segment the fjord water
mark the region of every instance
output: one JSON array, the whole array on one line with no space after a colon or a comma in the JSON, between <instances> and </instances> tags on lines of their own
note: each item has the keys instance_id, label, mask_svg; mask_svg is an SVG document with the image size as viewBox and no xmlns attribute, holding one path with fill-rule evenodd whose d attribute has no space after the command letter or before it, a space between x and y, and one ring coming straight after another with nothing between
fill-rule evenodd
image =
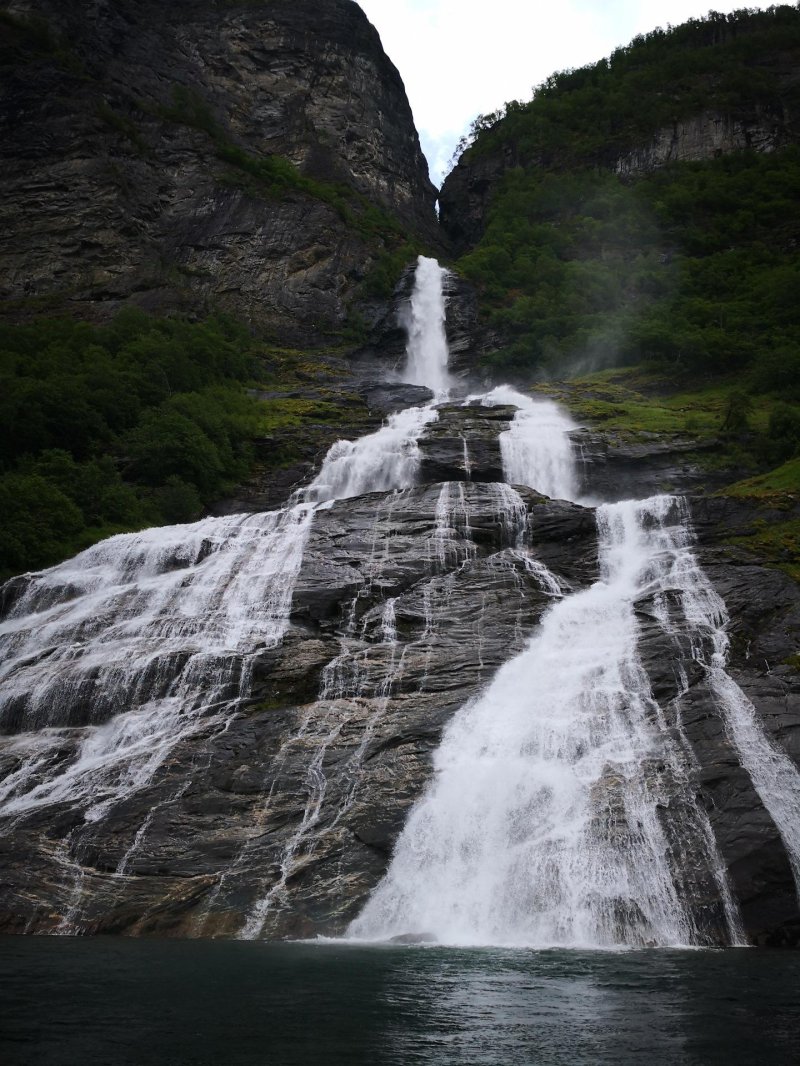
<instances>
[{"instance_id":1,"label":"fjord water","mask_svg":"<svg viewBox=\"0 0 800 1066\"><path fill-rule=\"evenodd\" d=\"M800 955L765 951L528 952L493 949L476 950L194 941L139 941L127 939L5 938L0 939L0 1060L7 1066L363 1066L682 1066L787 1066L800 1060L796 991L800 984Z\"/></svg>"}]
</instances>

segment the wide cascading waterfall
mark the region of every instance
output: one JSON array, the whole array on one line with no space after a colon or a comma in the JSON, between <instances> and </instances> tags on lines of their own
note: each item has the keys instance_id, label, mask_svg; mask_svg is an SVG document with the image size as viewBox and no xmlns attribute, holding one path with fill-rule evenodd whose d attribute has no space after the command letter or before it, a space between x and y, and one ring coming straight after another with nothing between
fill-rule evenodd
<instances>
[{"instance_id":1,"label":"wide cascading waterfall","mask_svg":"<svg viewBox=\"0 0 800 1066\"><path fill-rule=\"evenodd\" d=\"M145 785L178 740L232 703L247 686L248 655L256 647L275 646L283 634L313 508L302 503L284 512L217 519L114 537L35 577L0 627L3 657L0 715L6 735L2 747L20 761L0 786L0 815L17 814L37 805L66 801L82 805L86 820L96 820L114 801Z\"/></svg>"},{"instance_id":2,"label":"wide cascading waterfall","mask_svg":"<svg viewBox=\"0 0 800 1066\"><path fill-rule=\"evenodd\" d=\"M410 303L403 313L403 321L408 334L406 367L403 376L405 381L430 388L438 400L445 399L452 385L452 378L448 371L449 352L446 334L446 308L444 286L447 273L435 259L419 256Z\"/></svg>"},{"instance_id":3,"label":"wide cascading waterfall","mask_svg":"<svg viewBox=\"0 0 800 1066\"><path fill-rule=\"evenodd\" d=\"M295 586L316 509L337 500L374 492L384 493L414 485L419 465L418 438L427 424L438 417L432 403L393 414L379 431L354 441L339 441L331 447L315 480L282 511L257 515L240 515L114 537L45 572L18 581L7 598L13 600L0 627L3 665L0 669L0 755L5 773L0 788L0 817L18 821L35 809L55 804L75 808L84 823L94 825L151 783L177 746L196 734L201 745L211 743L248 699L253 666L266 651L280 644L286 631ZM410 319L409 355L418 378L440 391L446 387L446 341L443 348L443 271L432 261L421 262ZM64 837L64 862L78 870L62 929L78 928L83 874L74 860L80 856L80 828ZM150 818L135 827L117 872L125 873L149 829Z\"/></svg>"},{"instance_id":4,"label":"wide cascading waterfall","mask_svg":"<svg viewBox=\"0 0 800 1066\"><path fill-rule=\"evenodd\" d=\"M408 380L434 390L434 402L393 414L377 433L332 445L316 478L279 512L228 517L111 538L55 568L10 582L0 629L0 824L11 837L34 840L32 853L48 881L35 903L43 926L67 933L101 927L106 914L123 915L118 928L157 929L159 902L189 880L182 931L215 935L305 935L328 906L340 930L356 911L346 899L326 904L325 877L352 887L359 901L374 886L393 841L392 862L348 932L362 941L412 936L448 943L586 947L743 943L741 922L698 783L701 767L682 722L681 702L700 671L738 756L780 833L800 884L800 774L767 736L752 705L727 671L726 609L696 561L686 504L668 495L597 508L598 579L591 513L580 506L569 418L554 404L505 387L436 410L451 392L445 320L445 270L421 256L408 312ZM164 832L163 820L188 813L202 840L192 853ZM209 810L228 812L230 830L196 807L195 783L205 772L215 793ZM32 880L16 873L14 904L23 913ZM431 781L426 777L431 739L441 736Z\"/></svg>"},{"instance_id":5,"label":"wide cascading waterfall","mask_svg":"<svg viewBox=\"0 0 800 1066\"><path fill-rule=\"evenodd\" d=\"M0 817L18 818L31 809L57 803L75 806L86 822L97 822L118 803L148 785L176 745L198 731L207 739L222 729L249 694L250 671L256 658L283 638L305 546L316 508L337 499L414 484L419 458L416 438L437 412L430 406L396 414L379 430L354 442L340 441L331 448L316 479L284 511L215 519L113 537L60 565L30 577L0 626L0 647L3 651L0 754L11 768L0 784Z\"/></svg>"}]
</instances>

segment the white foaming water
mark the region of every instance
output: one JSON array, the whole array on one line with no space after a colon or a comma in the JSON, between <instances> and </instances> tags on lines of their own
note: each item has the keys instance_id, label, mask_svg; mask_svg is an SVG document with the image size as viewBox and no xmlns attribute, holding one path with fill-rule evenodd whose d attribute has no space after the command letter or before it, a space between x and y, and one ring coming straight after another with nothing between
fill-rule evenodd
<instances>
[{"instance_id":1,"label":"white foaming water","mask_svg":"<svg viewBox=\"0 0 800 1066\"><path fill-rule=\"evenodd\" d=\"M579 498L572 443L569 434L577 426L553 401L532 399L503 384L480 398L484 404L514 405L519 408L508 430L500 436L504 475L508 483L526 485L547 496L576 502Z\"/></svg>"},{"instance_id":2,"label":"white foaming water","mask_svg":"<svg viewBox=\"0 0 800 1066\"><path fill-rule=\"evenodd\" d=\"M455 944L503 944L549 946L679 945L705 942L677 888L668 859L669 847L658 811L667 798L661 780L681 781L687 775L680 749L671 743L637 652L635 601L668 582L671 571L662 519L670 497L605 506L598 513L602 577L593 587L558 601L543 618L540 631L521 654L501 668L484 695L461 710L448 727L435 758L435 777L428 791L413 810L400 837L388 873L348 932L356 938L381 939L412 933ZM693 834L717 883L733 941L737 938L737 924L719 859L692 795L686 794L686 832ZM667 770L652 772L655 762Z\"/></svg>"},{"instance_id":3,"label":"white foaming water","mask_svg":"<svg viewBox=\"0 0 800 1066\"><path fill-rule=\"evenodd\" d=\"M675 500L681 522L673 529L669 545L670 563L669 583L680 592L683 610L693 638L691 650L693 657L706 667L708 680L722 715L727 732L765 807L770 814L780 834L790 860L796 884L800 895L800 772L791 758L770 740L750 700L726 670L730 644L726 629L729 620L725 605L702 570L693 551L688 509L682 500Z\"/></svg>"},{"instance_id":4,"label":"white foaming water","mask_svg":"<svg viewBox=\"0 0 800 1066\"><path fill-rule=\"evenodd\" d=\"M407 351L407 363L403 378L410 383L431 388L438 400L445 399L452 384L452 379L447 369L449 353L445 326L446 318L444 284L447 272L435 259L419 256L410 305L404 317L404 324L408 334Z\"/></svg>"},{"instance_id":5,"label":"white foaming water","mask_svg":"<svg viewBox=\"0 0 800 1066\"><path fill-rule=\"evenodd\" d=\"M18 814L33 807L69 800L82 806L86 820L97 820L118 800L147 785L177 743L198 729L222 728L248 691L252 659L259 651L279 644L286 629L294 588L317 504L337 499L414 484L419 460L416 438L437 413L431 406L400 412L378 431L354 442L340 441L332 446L317 477L286 511L226 517L112 537L64 563L32 577L29 586L1 625L0 722L6 732L20 734L0 741L18 765L0 784L0 814Z\"/></svg>"},{"instance_id":6,"label":"white foaming water","mask_svg":"<svg viewBox=\"0 0 800 1066\"><path fill-rule=\"evenodd\" d=\"M407 409L392 415L381 429L374 433L354 441L341 440L333 444L328 452L320 472L305 492L307 498L319 502L348 498L371 492L389 491L409 487L415 483L419 464L418 439L426 425L438 418L438 413L431 405Z\"/></svg>"},{"instance_id":7,"label":"white foaming water","mask_svg":"<svg viewBox=\"0 0 800 1066\"><path fill-rule=\"evenodd\" d=\"M276 645L282 639L313 509L302 503L284 512L235 516L114 537L33 578L29 588L0 627L2 697L0 711L5 728L24 734L3 745L27 756L0 786L0 812L18 813L33 806L66 800L84 803L86 819L95 819L117 798L146 785L172 746L247 687L249 657L255 650ZM76 743L71 760L53 762L48 753L62 746L68 736Z\"/></svg>"}]
</instances>

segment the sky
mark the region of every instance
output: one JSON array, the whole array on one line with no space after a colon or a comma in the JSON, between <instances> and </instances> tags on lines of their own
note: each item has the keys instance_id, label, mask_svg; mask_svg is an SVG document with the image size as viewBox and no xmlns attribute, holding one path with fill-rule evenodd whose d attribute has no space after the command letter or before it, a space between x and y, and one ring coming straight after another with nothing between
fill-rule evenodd
<instances>
[{"instance_id":1,"label":"sky","mask_svg":"<svg viewBox=\"0 0 800 1066\"><path fill-rule=\"evenodd\" d=\"M384 48L402 75L434 182L439 185L458 141L476 115L490 113L511 99L530 100L533 87L554 72L598 61L639 34L704 15L710 8L725 13L744 7L766 8L773 2L707 0L526 0L357 0L380 34Z\"/></svg>"}]
</instances>

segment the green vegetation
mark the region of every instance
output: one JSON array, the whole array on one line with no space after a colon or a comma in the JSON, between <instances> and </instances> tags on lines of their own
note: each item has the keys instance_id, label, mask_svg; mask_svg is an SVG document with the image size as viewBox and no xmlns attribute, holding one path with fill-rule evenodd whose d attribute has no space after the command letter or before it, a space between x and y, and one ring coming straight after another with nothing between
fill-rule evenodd
<instances>
[{"instance_id":1,"label":"green vegetation","mask_svg":"<svg viewBox=\"0 0 800 1066\"><path fill-rule=\"evenodd\" d=\"M736 546L742 547L756 554L761 562L781 570L786 573L796 581L800 581L800 518L784 522L769 524L765 523L751 535L731 538L730 543Z\"/></svg>"},{"instance_id":2,"label":"green vegetation","mask_svg":"<svg viewBox=\"0 0 800 1066\"><path fill-rule=\"evenodd\" d=\"M800 8L784 6L767 11L717 15L642 37L594 66L553 76L537 90L531 103L507 105L506 114L478 118L468 158L505 151L517 161L495 190L482 240L457 266L480 287L486 319L510 341L490 361L500 367L525 373L656 360L664 365L723 375L748 369L748 386L765 391L790 388L800 400L800 321L795 294L800 290L798 197L800 193L800 149L794 146L769 155L746 151L703 162L674 164L625 178L612 170L615 161L682 117L717 108L735 116L740 107L778 116L799 91L780 87L774 67L777 46L784 57L800 55Z\"/></svg>"},{"instance_id":3,"label":"green vegetation","mask_svg":"<svg viewBox=\"0 0 800 1066\"><path fill-rule=\"evenodd\" d=\"M148 148L136 124L116 111L103 100L98 107L98 114L101 120L128 139L140 155L147 155Z\"/></svg>"},{"instance_id":4,"label":"green vegetation","mask_svg":"<svg viewBox=\"0 0 800 1066\"><path fill-rule=\"evenodd\" d=\"M748 149L700 162L672 163L653 170L617 167L617 162L684 118L716 110L735 119L760 114L778 120L800 102L800 90L778 72L800 61L800 6L783 6L691 20L681 27L649 33L595 65L554 75L536 90L531 101L476 120L466 159L512 157L515 162L495 187L481 240L456 265L478 288L484 320L503 341L485 362L499 373L544 379L622 366L568 383L561 395L579 417L624 434L678 433L698 441L704 462L755 471L776 466L774 490L798 491L800 444L800 215L800 147L792 144L767 154Z\"/></svg>"},{"instance_id":5,"label":"green vegetation","mask_svg":"<svg viewBox=\"0 0 800 1066\"><path fill-rule=\"evenodd\" d=\"M28 326L0 326L0 503L5 525L0 537L0 572L4 575L48 564L115 531L198 517L204 504L247 475L252 461L251 439L258 430L260 407L242 388L254 375L256 346L248 334L226 319L213 318L199 324L177 319L154 319L138 311L125 311L104 328L66 320L42 319Z\"/></svg>"},{"instance_id":6,"label":"green vegetation","mask_svg":"<svg viewBox=\"0 0 800 1066\"><path fill-rule=\"evenodd\" d=\"M796 502L800 496L800 458L795 458L766 473L735 483L724 490L725 495L756 499L778 506L784 505L788 502Z\"/></svg>"},{"instance_id":7,"label":"green vegetation","mask_svg":"<svg viewBox=\"0 0 800 1066\"><path fill-rule=\"evenodd\" d=\"M556 73L535 89L530 103L511 102L500 112L476 118L469 138L474 154L487 154L512 143L521 166L574 166L588 162L611 162L660 128L708 108L735 113L740 107L750 112L756 102L768 113L781 114L781 96L786 92L773 59L800 46L800 13L797 6L779 5L764 11L743 9L730 14L710 12L708 16L636 37L629 45L615 50L609 58L579 69ZM791 90L793 100L797 100L798 86Z\"/></svg>"},{"instance_id":8,"label":"green vegetation","mask_svg":"<svg viewBox=\"0 0 800 1066\"><path fill-rule=\"evenodd\" d=\"M284 466L312 459L347 427L356 435L369 413L360 397L337 386L342 369L341 348L310 352L271 346L224 316L193 323L182 318L157 318L129 309L103 327L63 319L41 318L28 325L0 325L0 510L4 516L0 540L0 580L25 570L53 564L109 535L154 525L195 520L212 503L257 472L266 476Z\"/></svg>"},{"instance_id":9,"label":"green vegetation","mask_svg":"<svg viewBox=\"0 0 800 1066\"><path fill-rule=\"evenodd\" d=\"M569 408L577 420L614 433L626 440L644 440L654 434L673 436L697 445L691 461L710 470L755 470L783 462L777 470L742 481L724 490L725 494L773 498L772 502L800 500L800 458L790 458L800 454L800 405L787 403L774 393L751 396L741 390L741 379L734 374L722 379L706 375L704 379L684 373L680 378L653 365L610 369L570 379L562 383L537 385L537 390L555 398Z\"/></svg>"},{"instance_id":10,"label":"green vegetation","mask_svg":"<svg viewBox=\"0 0 800 1066\"><path fill-rule=\"evenodd\" d=\"M800 399L800 322L796 294L800 289L800 263L795 250L800 234L800 222L794 205L800 192L800 149L792 147L775 154L740 153L704 163L676 164L627 183L611 173L585 170L561 174L516 169L507 175L494 202L486 231L477 248L462 259L458 268L481 288L487 319L511 340L493 359L496 365L524 370L656 361L669 366L722 374L749 368L754 389L788 388Z\"/></svg>"},{"instance_id":11,"label":"green vegetation","mask_svg":"<svg viewBox=\"0 0 800 1066\"><path fill-rule=\"evenodd\" d=\"M742 433L756 434L770 439L783 432L783 414L788 409L794 417L798 412L796 408L770 395L748 397L745 417L731 425L731 411L740 401L739 378L717 379L706 377L705 381L686 377L684 382L654 366L646 368L640 366L611 369L573 378L564 383L539 387L565 403L578 418L624 433L671 433L701 439L712 437L734 439ZM799 436L790 442L792 453L800 442Z\"/></svg>"}]
</instances>

